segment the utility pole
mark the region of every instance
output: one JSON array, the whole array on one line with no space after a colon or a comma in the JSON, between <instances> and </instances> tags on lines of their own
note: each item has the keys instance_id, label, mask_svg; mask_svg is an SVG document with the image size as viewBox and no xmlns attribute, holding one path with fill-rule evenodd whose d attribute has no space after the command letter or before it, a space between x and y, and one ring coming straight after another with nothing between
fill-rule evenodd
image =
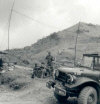
<instances>
[{"instance_id":1,"label":"utility pole","mask_svg":"<svg viewBox=\"0 0 100 104\"><path fill-rule=\"evenodd\" d=\"M9 56L9 52L10 46L9 48L10 42L10 29L12 16L14 6L15 2L15 0L13 0L13 2L10 12L8 23L8 54ZM9 62L9 58L8 56L8 60ZM9 63L8 61L8 65L9 67Z\"/></svg>"},{"instance_id":2,"label":"utility pole","mask_svg":"<svg viewBox=\"0 0 100 104\"><path fill-rule=\"evenodd\" d=\"M9 17L8 26L8 52L10 48L9 46L9 42L10 36L9 37L10 31L10 29L12 16L14 6L15 0L14 0L12 5Z\"/></svg>"},{"instance_id":3,"label":"utility pole","mask_svg":"<svg viewBox=\"0 0 100 104\"><path fill-rule=\"evenodd\" d=\"M77 49L77 45L78 37L80 30L80 21L79 23L77 33L75 43L75 51L74 64L74 68L76 65L76 59Z\"/></svg>"}]
</instances>

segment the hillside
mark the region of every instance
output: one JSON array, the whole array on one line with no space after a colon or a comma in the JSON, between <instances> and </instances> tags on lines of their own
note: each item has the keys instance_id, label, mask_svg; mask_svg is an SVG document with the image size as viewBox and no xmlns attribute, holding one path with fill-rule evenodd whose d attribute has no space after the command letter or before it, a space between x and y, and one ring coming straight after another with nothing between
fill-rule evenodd
<instances>
[{"instance_id":1,"label":"hillside","mask_svg":"<svg viewBox=\"0 0 100 104\"><path fill-rule=\"evenodd\" d=\"M46 37L37 41L36 43L31 45L31 46L24 47L23 49L14 49L10 50L9 55L10 56L7 55L3 56L4 60L8 60L8 56L11 62L17 62L19 64L24 65L33 66L35 62L40 63L42 60L43 62L48 51L51 51L52 55L56 57L56 61L57 63L61 63L65 65L73 65L74 53L75 42L77 34L79 32L77 48L77 58L78 60L82 59L82 54L85 53L89 53L100 52L100 47L99 49L100 43L100 26L98 25L96 25L84 23L81 22L80 24L79 31L78 31L78 27L79 23L67 29L60 31L56 33L53 33Z\"/></svg>"}]
</instances>

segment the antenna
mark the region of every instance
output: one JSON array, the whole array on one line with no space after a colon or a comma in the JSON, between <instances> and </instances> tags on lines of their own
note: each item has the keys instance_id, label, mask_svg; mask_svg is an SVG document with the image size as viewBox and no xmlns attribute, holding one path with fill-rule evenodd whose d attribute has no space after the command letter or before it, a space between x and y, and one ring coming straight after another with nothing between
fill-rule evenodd
<instances>
[{"instance_id":1,"label":"antenna","mask_svg":"<svg viewBox=\"0 0 100 104\"><path fill-rule=\"evenodd\" d=\"M9 55L9 51L10 47L9 48L10 42L9 44L10 36L10 32L11 20L13 11L15 0L14 0L12 5L9 17L8 24L8 53ZM9 66L9 61L8 64Z\"/></svg>"},{"instance_id":2,"label":"antenna","mask_svg":"<svg viewBox=\"0 0 100 104\"><path fill-rule=\"evenodd\" d=\"M9 42L10 36L9 37L10 32L10 28L12 15L13 10L14 6L15 0L14 0L12 6L9 18L9 19L8 23L9 21L8 26L8 52L10 48L9 46Z\"/></svg>"},{"instance_id":3,"label":"antenna","mask_svg":"<svg viewBox=\"0 0 100 104\"><path fill-rule=\"evenodd\" d=\"M80 21L79 23L77 33L75 43L75 51L74 64L74 68L76 65L76 58L77 46L77 42L79 33L80 25Z\"/></svg>"}]
</instances>

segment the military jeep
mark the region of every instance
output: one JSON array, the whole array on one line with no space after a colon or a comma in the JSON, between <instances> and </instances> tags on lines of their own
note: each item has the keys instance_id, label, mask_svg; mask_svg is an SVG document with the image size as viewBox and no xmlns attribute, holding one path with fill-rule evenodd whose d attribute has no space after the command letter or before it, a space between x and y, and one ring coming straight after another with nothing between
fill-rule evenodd
<instances>
[{"instance_id":1,"label":"military jeep","mask_svg":"<svg viewBox=\"0 0 100 104\"><path fill-rule=\"evenodd\" d=\"M68 97L77 97L78 99L78 104L100 104L100 56L97 54L83 54L83 63L79 65L78 66L78 67L69 68L67 67L61 67L57 69L54 70L53 75L53 80L47 82L46 85L49 88L53 88L54 90L54 94L58 101L63 102L67 101Z\"/></svg>"}]
</instances>

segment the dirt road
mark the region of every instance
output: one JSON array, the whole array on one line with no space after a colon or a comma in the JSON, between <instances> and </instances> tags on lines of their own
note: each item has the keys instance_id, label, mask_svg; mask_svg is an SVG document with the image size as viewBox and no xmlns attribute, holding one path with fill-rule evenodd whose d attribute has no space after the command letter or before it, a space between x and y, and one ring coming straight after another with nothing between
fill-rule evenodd
<instances>
[{"instance_id":1,"label":"dirt road","mask_svg":"<svg viewBox=\"0 0 100 104\"><path fill-rule=\"evenodd\" d=\"M49 79L50 78L43 79L37 78L33 79L31 78L32 70L33 69L23 67L21 66L16 66L14 70L5 72L4 75L5 76L4 79L8 78L6 77L14 78L13 84L14 82L15 84L15 82L19 84L19 83L23 83L24 81L25 85L25 86L18 90L14 90L9 87L10 83L6 83L2 85L0 85L0 104L59 104L58 102L53 95L53 89L49 89L46 87L46 83ZM69 99L67 103L65 104L77 104L75 99Z\"/></svg>"},{"instance_id":2,"label":"dirt road","mask_svg":"<svg viewBox=\"0 0 100 104\"><path fill-rule=\"evenodd\" d=\"M37 79L31 79L31 81L32 83L28 85L24 88L17 91L11 91L13 90L6 88L8 87L2 86L0 87L1 89L0 100L0 104L59 104L53 95L53 90L54 89L50 90L47 88L46 87L46 81L49 79L41 79L35 78ZM66 104L77 104L72 102L77 102L73 100L69 100Z\"/></svg>"}]
</instances>

